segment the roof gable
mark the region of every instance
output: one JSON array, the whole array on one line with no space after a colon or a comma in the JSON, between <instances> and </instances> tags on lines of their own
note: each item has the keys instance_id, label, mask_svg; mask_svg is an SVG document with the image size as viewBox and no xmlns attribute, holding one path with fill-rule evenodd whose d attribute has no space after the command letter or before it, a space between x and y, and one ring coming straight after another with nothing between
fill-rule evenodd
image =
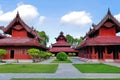
<instances>
[{"instance_id":1,"label":"roof gable","mask_svg":"<svg viewBox=\"0 0 120 80\"><path fill-rule=\"evenodd\" d=\"M111 13L110 9L109 8L107 13L106 16L99 22L99 24L96 25L95 24L92 24L93 29L90 28L89 32L86 34L89 35L100 29L105 24L106 25L106 24L111 24L114 25L115 24L118 30L118 33L120 31L120 24L117 19ZM110 23L106 21L111 21L112 23ZM114 24L112 24L113 22ZM108 27L110 27L109 25ZM107 22L107 23L106 22Z\"/></svg>"},{"instance_id":2,"label":"roof gable","mask_svg":"<svg viewBox=\"0 0 120 80\"><path fill-rule=\"evenodd\" d=\"M4 33L11 34L12 27L14 30L14 25L17 24L21 25L22 27L23 28L31 35L38 38L40 39L38 40L42 40L42 38L40 38L35 30L31 28L26 24L25 23L21 18L19 14L19 12L17 12L16 16L10 23L7 27L3 29Z\"/></svg>"},{"instance_id":3,"label":"roof gable","mask_svg":"<svg viewBox=\"0 0 120 80\"><path fill-rule=\"evenodd\" d=\"M60 34L56 39L56 41L64 40L66 43L67 40L65 36L64 37L63 32L60 32Z\"/></svg>"},{"instance_id":4,"label":"roof gable","mask_svg":"<svg viewBox=\"0 0 120 80\"><path fill-rule=\"evenodd\" d=\"M19 24L28 32L32 31L31 30L31 28L27 25L26 25L22 19L20 17L18 11L16 15L16 16L10 23L4 30L4 32L10 34L10 32L8 31L10 31L12 27L15 27L12 25Z\"/></svg>"},{"instance_id":5,"label":"roof gable","mask_svg":"<svg viewBox=\"0 0 120 80\"><path fill-rule=\"evenodd\" d=\"M110 20L114 23L119 27L120 27L120 24L116 18L115 20L115 18L111 13L110 9L108 9L107 15L104 17L98 25L96 25L95 30L99 29L107 20Z\"/></svg>"}]
</instances>

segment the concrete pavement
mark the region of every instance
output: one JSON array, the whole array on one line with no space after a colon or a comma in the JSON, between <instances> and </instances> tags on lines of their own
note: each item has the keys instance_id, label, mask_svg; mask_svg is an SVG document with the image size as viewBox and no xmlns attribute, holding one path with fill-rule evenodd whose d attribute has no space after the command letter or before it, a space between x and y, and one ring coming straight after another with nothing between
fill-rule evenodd
<instances>
[{"instance_id":1,"label":"concrete pavement","mask_svg":"<svg viewBox=\"0 0 120 80\"><path fill-rule=\"evenodd\" d=\"M79 64L81 64L86 63L80 59L82 58L76 57L72 57L68 58L73 62L71 63Z\"/></svg>"},{"instance_id":2,"label":"concrete pavement","mask_svg":"<svg viewBox=\"0 0 120 80\"><path fill-rule=\"evenodd\" d=\"M103 63L105 64L113 66L120 67L120 63L116 63L110 62L112 63Z\"/></svg>"}]
</instances>

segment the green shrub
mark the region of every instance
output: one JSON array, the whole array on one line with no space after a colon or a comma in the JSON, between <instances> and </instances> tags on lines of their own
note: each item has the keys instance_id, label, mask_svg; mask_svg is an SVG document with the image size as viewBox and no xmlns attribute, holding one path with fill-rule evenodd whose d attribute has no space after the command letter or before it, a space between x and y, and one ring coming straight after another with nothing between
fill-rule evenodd
<instances>
[{"instance_id":1,"label":"green shrub","mask_svg":"<svg viewBox=\"0 0 120 80\"><path fill-rule=\"evenodd\" d=\"M37 58L39 57L39 51L40 53L39 49L33 48L27 50L28 54L32 57L33 61L33 62L37 62Z\"/></svg>"},{"instance_id":2,"label":"green shrub","mask_svg":"<svg viewBox=\"0 0 120 80\"><path fill-rule=\"evenodd\" d=\"M72 53L68 53L69 56L72 56Z\"/></svg>"},{"instance_id":3,"label":"green shrub","mask_svg":"<svg viewBox=\"0 0 120 80\"><path fill-rule=\"evenodd\" d=\"M73 56L77 55L75 54L77 53L73 53Z\"/></svg>"},{"instance_id":4,"label":"green shrub","mask_svg":"<svg viewBox=\"0 0 120 80\"><path fill-rule=\"evenodd\" d=\"M75 53L68 53L69 56L75 56L77 54Z\"/></svg>"},{"instance_id":5,"label":"green shrub","mask_svg":"<svg viewBox=\"0 0 120 80\"><path fill-rule=\"evenodd\" d=\"M39 52L39 57L44 58L47 56L46 52L42 51Z\"/></svg>"},{"instance_id":6,"label":"green shrub","mask_svg":"<svg viewBox=\"0 0 120 80\"><path fill-rule=\"evenodd\" d=\"M67 54L64 52L59 52L56 57L58 60L63 61L67 60Z\"/></svg>"},{"instance_id":7,"label":"green shrub","mask_svg":"<svg viewBox=\"0 0 120 80\"><path fill-rule=\"evenodd\" d=\"M48 52L46 52L47 56L50 57L52 56L52 53Z\"/></svg>"},{"instance_id":8,"label":"green shrub","mask_svg":"<svg viewBox=\"0 0 120 80\"><path fill-rule=\"evenodd\" d=\"M2 59L5 54L6 56L7 51L3 49L0 49L0 60L2 63Z\"/></svg>"}]
</instances>

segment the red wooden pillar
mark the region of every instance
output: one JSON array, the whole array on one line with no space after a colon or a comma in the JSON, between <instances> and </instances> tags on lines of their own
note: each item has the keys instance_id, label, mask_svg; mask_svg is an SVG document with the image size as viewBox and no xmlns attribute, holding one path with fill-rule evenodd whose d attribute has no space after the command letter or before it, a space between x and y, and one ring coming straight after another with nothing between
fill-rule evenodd
<instances>
[{"instance_id":1,"label":"red wooden pillar","mask_svg":"<svg viewBox=\"0 0 120 80\"><path fill-rule=\"evenodd\" d=\"M89 47L87 47L87 58L89 58Z\"/></svg>"},{"instance_id":2,"label":"red wooden pillar","mask_svg":"<svg viewBox=\"0 0 120 80\"><path fill-rule=\"evenodd\" d=\"M88 59L92 58L89 56L91 55L90 51L90 47L88 47Z\"/></svg>"},{"instance_id":3,"label":"red wooden pillar","mask_svg":"<svg viewBox=\"0 0 120 80\"><path fill-rule=\"evenodd\" d=\"M107 59L108 54L107 49L107 47L105 47L105 53L103 53L103 59Z\"/></svg>"},{"instance_id":4,"label":"red wooden pillar","mask_svg":"<svg viewBox=\"0 0 120 80\"><path fill-rule=\"evenodd\" d=\"M92 51L91 58L94 59L95 57L95 51L94 47L92 47Z\"/></svg>"},{"instance_id":5,"label":"red wooden pillar","mask_svg":"<svg viewBox=\"0 0 120 80\"><path fill-rule=\"evenodd\" d=\"M120 52L118 50L118 58L120 61Z\"/></svg>"}]
</instances>

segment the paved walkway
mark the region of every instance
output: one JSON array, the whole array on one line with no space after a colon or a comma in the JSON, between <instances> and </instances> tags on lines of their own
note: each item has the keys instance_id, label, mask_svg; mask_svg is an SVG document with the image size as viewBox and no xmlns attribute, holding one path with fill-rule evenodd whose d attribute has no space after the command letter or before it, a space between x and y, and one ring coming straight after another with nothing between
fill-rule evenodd
<instances>
[{"instance_id":1,"label":"paved walkway","mask_svg":"<svg viewBox=\"0 0 120 80\"><path fill-rule=\"evenodd\" d=\"M68 64L62 63L64 64L59 64L59 66L55 74L62 75L60 74L65 75L72 75L75 74L73 75L77 74L80 75L81 74L80 71L78 71L72 64Z\"/></svg>"},{"instance_id":2,"label":"paved walkway","mask_svg":"<svg viewBox=\"0 0 120 80\"><path fill-rule=\"evenodd\" d=\"M82 64L86 62L82 61L79 57L70 57L70 59L73 63L78 64Z\"/></svg>"},{"instance_id":3,"label":"paved walkway","mask_svg":"<svg viewBox=\"0 0 120 80\"><path fill-rule=\"evenodd\" d=\"M38 62L41 64L48 64L52 62L55 58L56 57L51 57L50 59L42 61L43 62Z\"/></svg>"},{"instance_id":4,"label":"paved walkway","mask_svg":"<svg viewBox=\"0 0 120 80\"><path fill-rule=\"evenodd\" d=\"M120 63L115 63L111 62L113 63L103 63L106 64L114 66L120 67Z\"/></svg>"},{"instance_id":5,"label":"paved walkway","mask_svg":"<svg viewBox=\"0 0 120 80\"><path fill-rule=\"evenodd\" d=\"M120 78L120 74L113 74L109 73L111 74L96 73L82 73L77 70L71 63L62 63L61 65L60 63L56 72L57 73L6 73L0 74L0 80L10 80L12 78ZM82 60L81 62L79 58L76 58L72 57L72 58L69 59L72 60L73 63L84 63ZM46 63L44 64L49 63L55 58L52 58L47 61L42 62L42 63ZM117 62L116 64L118 65Z\"/></svg>"}]
</instances>

